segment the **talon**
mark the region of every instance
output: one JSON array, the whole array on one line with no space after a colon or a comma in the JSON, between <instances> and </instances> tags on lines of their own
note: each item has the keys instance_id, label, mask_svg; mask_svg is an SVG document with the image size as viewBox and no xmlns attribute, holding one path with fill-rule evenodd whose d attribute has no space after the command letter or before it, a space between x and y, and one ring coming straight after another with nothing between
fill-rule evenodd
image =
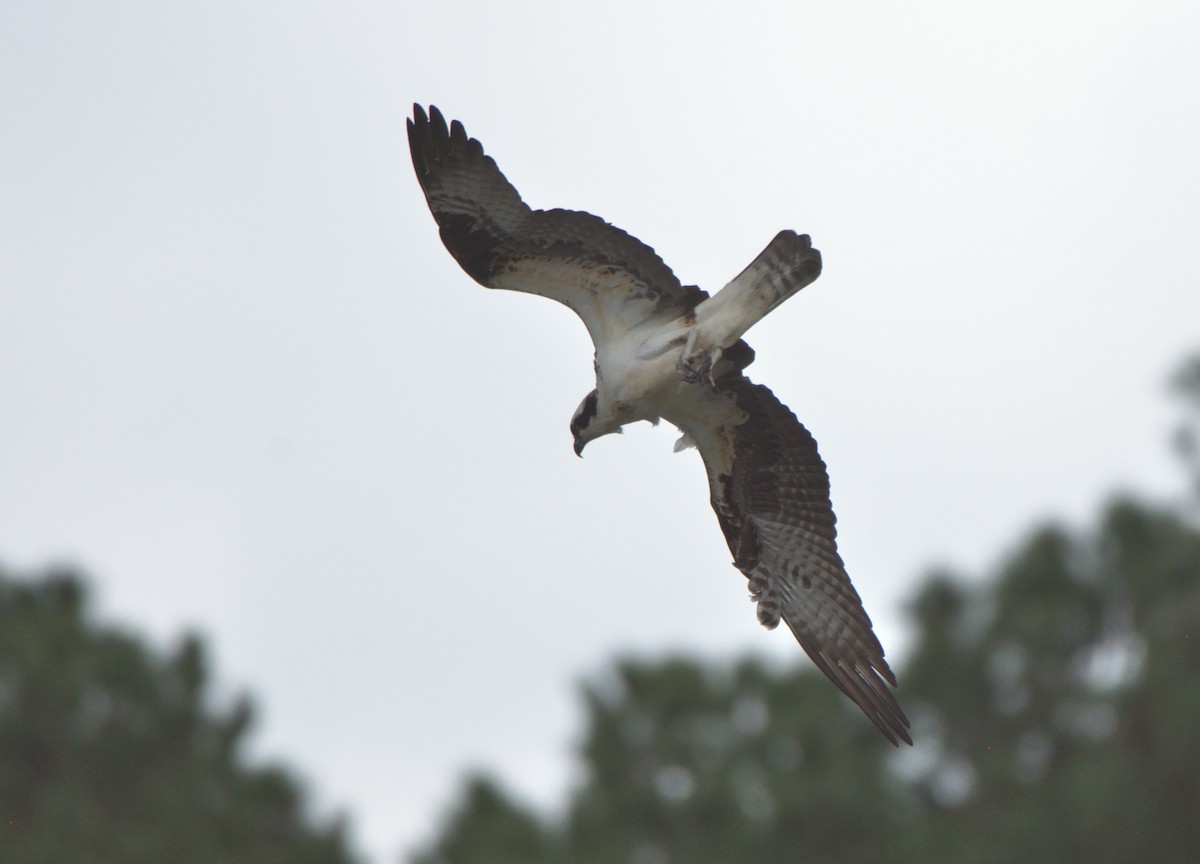
<instances>
[{"instance_id":1,"label":"talon","mask_svg":"<svg viewBox=\"0 0 1200 864\"><path fill-rule=\"evenodd\" d=\"M715 385L714 373L716 366L722 355L722 350L718 347L707 351L696 351L686 352L682 354L677 364L677 372L686 383L693 384L698 383L702 380L707 379L709 383Z\"/></svg>"},{"instance_id":2,"label":"talon","mask_svg":"<svg viewBox=\"0 0 1200 864\"><path fill-rule=\"evenodd\" d=\"M709 383L714 387L716 386L715 377L715 372L718 364L723 354L722 350L719 346L714 348L708 359L708 375Z\"/></svg>"},{"instance_id":3,"label":"talon","mask_svg":"<svg viewBox=\"0 0 1200 864\"><path fill-rule=\"evenodd\" d=\"M682 355L677 365L677 371L684 381L692 384L697 383L711 372L711 358L703 351Z\"/></svg>"}]
</instances>

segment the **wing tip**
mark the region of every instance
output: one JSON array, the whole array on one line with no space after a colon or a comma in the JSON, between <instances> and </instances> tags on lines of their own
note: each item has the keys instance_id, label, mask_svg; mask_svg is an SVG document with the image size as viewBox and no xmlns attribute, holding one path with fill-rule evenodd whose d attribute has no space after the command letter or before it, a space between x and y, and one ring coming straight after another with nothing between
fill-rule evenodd
<instances>
[{"instance_id":1,"label":"wing tip","mask_svg":"<svg viewBox=\"0 0 1200 864\"><path fill-rule=\"evenodd\" d=\"M884 660L880 659L879 663L872 663L869 668L870 676L857 669L858 677L866 691L867 704L852 694L847 693L874 724L890 741L897 748L901 741L912 747L913 742L910 732L911 722L901 707L895 694L885 684L890 684L892 689L897 687L896 678Z\"/></svg>"},{"instance_id":2,"label":"wing tip","mask_svg":"<svg viewBox=\"0 0 1200 864\"><path fill-rule=\"evenodd\" d=\"M895 677L881 654L850 659L833 656L823 650L812 650L805 640L797 639L820 671L842 691L884 735L894 746L899 747L901 741L912 747L911 723L891 688L896 688Z\"/></svg>"},{"instance_id":3,"label":"wing tip","mask_svg":"<svg viewBox=\"0 0 1200 864\"><path fill-rule=\"evenodd\" d=\"M869 671L875 674L869 677L860 670L855 668L856 686L851 689L844 687L840 687L895 747L899 747L901 741L910 746L914 744L910 732L911 722L901 707L894 693L884 684L877 667L872 666ZM889 674L888 678L895 688L894 677Z\"/></svg>"},{"instance_id":4,"label":"wing tip","mask_svg":"<svg viewBox=\"0 0 1200 864\"><path fill-rule=\"evenodd\" d=\"M448 155L450 151L449 146L450 133L444 116L436 106L430 105L429 110L429 126L432 136L437 157Z\"/></svg>"}]
</instances>

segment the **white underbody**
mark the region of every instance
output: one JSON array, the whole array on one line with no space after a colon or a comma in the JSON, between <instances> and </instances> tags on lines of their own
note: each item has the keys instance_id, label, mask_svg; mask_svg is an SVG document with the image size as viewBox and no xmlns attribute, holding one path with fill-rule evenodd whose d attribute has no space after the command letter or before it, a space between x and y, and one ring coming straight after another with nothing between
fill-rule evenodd
<instances>
[{"instance_id":1,"label":"white underbody","mask_svg":"<svg viewBox=\"0 0 1200 864\"><path fill-rule=\"evenodd\" d=\"M665 324L649 324L632 328L619 340L604 343L596 352L597 392L597 412L588 431L588 439L619 431L621 426L642 420L655 423L664 418L680 429L690 444L699 428L716 428L741 421L740 413L731 400L715 391L707 374L694 382L687 381L686 369L706 357L714 363L727 345L729 326L718 316L702 316L704 306L714 301L708 300L698 308L695 315L690 314Z\"/></svg>"}]
</instances>

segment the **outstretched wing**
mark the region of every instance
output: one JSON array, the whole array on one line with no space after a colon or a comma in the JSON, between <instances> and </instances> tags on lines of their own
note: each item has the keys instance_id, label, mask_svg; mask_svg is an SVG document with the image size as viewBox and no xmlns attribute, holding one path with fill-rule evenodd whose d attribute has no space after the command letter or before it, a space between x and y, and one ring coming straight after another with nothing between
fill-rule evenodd
<instances>
[{"instance_id":1,"label":"outstretched wing","mask_svg":"<svg viewBox=\"0 0 1200 864\"><path fill-rule=\"evenodd\" d=\"M717 381L718 392L695 404L685 429L699 448L709 475L712 504L737 566L747 577L760 622L772 629L783 619L817 667L848 695L895 745L901 740L911 744L910 724L891 689L897 683L836 548L835 517L830 500L828 475L813 437L768 388L752 383L739 372L732 372Z\"/></svg>"},{"instance_id":2,"label":"outstretched wing","mask_svg":"<svg viewBox=\"0 0 1200 864\"><path fill-rule=\"evenodd\" d=\"M597 345L621 335L629 329L649 320L670 320L696 307L708 294L693 286L684 287L652 248L594 215L568 210L531 210L475 138L470 138L458 120L448 125L438 109L431 105L428 116L421 106L414 105L414 117L408 121L408 133L414 168L447 249L470 276L485 287L508 289L545 296L569 306L584 322Z\"/></svg>"}]
</instances>

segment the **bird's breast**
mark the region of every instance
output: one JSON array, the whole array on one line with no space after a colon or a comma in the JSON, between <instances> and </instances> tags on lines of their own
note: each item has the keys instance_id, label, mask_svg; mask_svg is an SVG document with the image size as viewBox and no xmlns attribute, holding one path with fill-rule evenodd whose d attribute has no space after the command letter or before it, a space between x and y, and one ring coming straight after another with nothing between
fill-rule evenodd
<instances>
[{"instance_id":1,"label":"bird's breast","mask_svg":"<svg viewBox=\"0 0 1200 864\"><path fill-rule=\"evenodd\" d=\"M635 345L628 344L597 353L597 384L601 400L606 401L617 411L630 416L631 420L658 418L662 414L661 405L683 383L676 370L679 352L674 350L649 359L639 359Z\"/></svg>"}]
</instances>

